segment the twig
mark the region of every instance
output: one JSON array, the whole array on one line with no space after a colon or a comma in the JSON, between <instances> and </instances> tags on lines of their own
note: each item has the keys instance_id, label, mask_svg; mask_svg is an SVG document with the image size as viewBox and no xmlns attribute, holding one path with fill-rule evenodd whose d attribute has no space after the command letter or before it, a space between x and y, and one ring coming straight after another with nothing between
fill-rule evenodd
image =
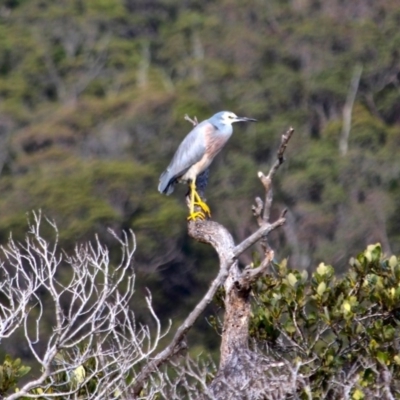
<instances>
[{"instance_id":1,"label":"twig","mask_svg":"<svg viewBox=\"0 0 400 400\"><path fill-rule=\"evenodd\" d=\"M281 142L277 152L277 158L275 162L270 169L267 176L264 175L263 172L259 171L258 175L265 189L266 193L264 205L263 215L262 217L263 221L269 221L271 207L273 198L272 193L272 180L276 172L283 163L285 161L284 157L284 153L287 147L289 141L294 133L294 130L291 126L286 133L281 135Z\"/></svg>"},{"instance_id":2,"label":"twig","mask_svg":"<svg viewBox=\"0 0 400 400\"><path fill-rule=\"evenodd\" d=\"M277 159L271 167L267 175L260 171L258 172L258 176L265 190L265 198L264 203L259 196L255 200L256 204L252 206L253 214L256 218L258 225L262 227L269 223L272 203L273 199L272 180L275 174L284 161L284 154L289 141L294 133L294 130L291 126L284 135L282 133L280 145L277 152ZM265 235L261 241L261 245L266 256L271 249ZM285 209L280 218L282 218L286 212Z\"/></svg>"},{"instance_id":3,"label":"twig","mask_svg":"<svg viewBox=\"0 0 400 400\"><path fill-rule=\"evenodd\" d=\"M286 221L284 217L278 218L278 220L271 224L266 224L260 228L255 232L243 241L233 249L233 256L236 260L243 252L262 238L268 235L270 232L278 227L283 225Z\"/></svg>"},{"instance_id":4,"label":"twig","mask_svg":"<svg viewBox=\"0 0 400 400\"><path fill-rule=\"evenodd\" d=\"M33 213L33 223L29 223L29 230L25 242L17 243L10 239L7 245L0 248L5 258L4 262L0 263L0 290L7 301L0 304L0 313L4 323L0 324L0 340L11 335L17 329L21 328L25 344L42 369L39 377L24 383L17 392L8 395L7 400L44 397L36 392L39 388L45 392L51 387L54 392L45 397L76 398L79 391L88 387L92 388L85 399L112 398L117 390L123 396L127 395L135 380L127 381L126 376L136 370L136 366L148 360L155 351L159 342L169 331L162 332L160 322L152 307L150 293L146 298L148 310L155 323L156 329L152 333L149 327L135 324L133 312L129 308L134 291L134 276L131 269L136 243L133 232L124 233L121 239L111 232L121 245L121 261L110 266L108 250L96 239L95 243L77 246L71 256L58 248L58 232L54 223L46 220L55 231L56 238L53 244L45 240L40 234L41 213ZM54 325L49 337L43 338L44 312L48 308L53 310ZM70 281L58 281L57 276L60 265L64 271L69 270ZM35 343L40 341L45 343L45 352L39 352ZM37 293L39 289L47 294L46 305ZM62 385L59 379L65 379Z\"/></svg>"},{"instance_id":5,"label":"twig","mask_svg":"<svg viewBox=\"0 0 400 400\"><path fill-rule=\"evenodd\" d=\"M198 126L198 121L196 116L195 115L194 119L192 119L187 115L189 114L185 114L184 119L188 121L193 124L194 128L197 124Z\"/></svg>"},{"instance_id":6,"label":"twig","mask_svg":"<svg viewBox=\"0 0 400 400\"><path fill-rule=\"evenodd\" d=\"M269 265L272 261L274 257L274 253L273 250L270 250L268 256L264 258L264 259L258 268L246 267L242 273L239 280L237 282L237 287L241 290L248 290L253 282L254 283L257 279L265 274L267 270Z\"/></svg>"}]
</instances>

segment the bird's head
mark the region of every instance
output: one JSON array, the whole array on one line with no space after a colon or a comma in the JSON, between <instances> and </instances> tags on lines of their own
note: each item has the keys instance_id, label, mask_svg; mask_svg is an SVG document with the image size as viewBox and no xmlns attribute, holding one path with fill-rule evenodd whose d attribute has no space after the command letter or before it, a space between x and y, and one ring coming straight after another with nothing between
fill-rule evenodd
<instances>
[{"instance_id":1,"label":"bird's head","mask_svg":"<svg viewBox=\"0 0 400 400\"><path fill-rule=\"evenodd\" d=\"M230 125L233 123L243 121L243 122L250 121L257 121L256 119L244 117L239 117L235 114L233 112L227 111L223 111L216 114L210 118L210 122L211 122L217 125Z\"/></svg>"}]
</instances>

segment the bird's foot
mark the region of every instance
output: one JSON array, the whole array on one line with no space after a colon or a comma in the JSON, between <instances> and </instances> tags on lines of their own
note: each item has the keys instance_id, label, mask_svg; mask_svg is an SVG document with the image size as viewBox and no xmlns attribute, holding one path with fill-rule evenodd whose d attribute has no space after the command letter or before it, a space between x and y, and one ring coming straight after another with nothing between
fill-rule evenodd
<instances>
[{"instance_id":1,"label":"bird's foot","mask_svg":"<svg viewBox=\"0 0 400 400\"><path fill-rule=\"evenodd\" d=\"M194 221L198 219L203 220L207 219L206 218L205 214L203 212L199 211L195 212L192 212L187 218L188 221Z\"/></svg>"},{"instance_id":2,"label":"bird's foot","mask_svg":"<svg viewBox=\"0 0 400 400\"><path fill-rule=\"evenodd\" d=\"M211 213L210 209L207 204L200 199L197 200L199 201L194 202L194 206L195 205L201 208L205 215L211 218Z\"/></svg>"}]
</instances>

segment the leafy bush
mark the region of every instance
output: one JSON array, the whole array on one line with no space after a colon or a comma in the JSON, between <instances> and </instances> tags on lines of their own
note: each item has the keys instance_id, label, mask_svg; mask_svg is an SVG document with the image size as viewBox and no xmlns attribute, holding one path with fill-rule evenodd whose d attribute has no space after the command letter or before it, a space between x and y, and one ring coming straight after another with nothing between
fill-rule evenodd
<instances>
[{"instance_id":1,"label":"leafy bush","mask_svg":"<svg viewBox=\"0 0 400 400\"><path fill-rule=\"evenodd\" d=\"M266 344L269 351L279 358L285 358L298 365L299 371L308 381L313 398L342 398L346 393L354 399L375 398L387 390L400 395L400 361L399 324L400 310L399 306L400 294L400 264L397 256L385 257L380 244L369 245L366 250L350 261L350 269L343 276L335 276L334 267L321 263L309 279L307 271L288 270L286 260L279 264L275 264L275 271L260 280L254 288L256 302L250 328L251 335L255 340Z\"/></svg>"},{"instance_id":2,"label":"leafy bush","mask_svg":"<svg viewBox=\"0 0 400 400\"><path fill-rule=\"evenodd\" d=\"M21 361L22 360L18 358L14 360L8 355L5 355L4 361L2 365L0 365L0 394L1 396L5 395L8 390L14 388L17 384L18 380L29 372L31 368L27 366L22 365Z\"/></svg>"}]
</instances>

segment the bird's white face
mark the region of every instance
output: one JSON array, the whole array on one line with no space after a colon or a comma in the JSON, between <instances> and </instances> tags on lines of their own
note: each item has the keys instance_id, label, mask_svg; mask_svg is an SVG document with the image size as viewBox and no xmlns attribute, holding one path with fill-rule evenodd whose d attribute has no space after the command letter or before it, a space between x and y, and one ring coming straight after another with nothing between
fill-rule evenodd
<instances>
[{"instance_id":1,"label":"bird's white face","mask_svg":"<svg viewBox=\"0 0 400 400\"><path fill-rule=\"evenodd\" d=\"M238 118L234 113L230 112L225 112L224 114L223 112L222 119L221 117L223 123L226 124L231 124L237 120Z\"/></svg>"}]
</instances>

